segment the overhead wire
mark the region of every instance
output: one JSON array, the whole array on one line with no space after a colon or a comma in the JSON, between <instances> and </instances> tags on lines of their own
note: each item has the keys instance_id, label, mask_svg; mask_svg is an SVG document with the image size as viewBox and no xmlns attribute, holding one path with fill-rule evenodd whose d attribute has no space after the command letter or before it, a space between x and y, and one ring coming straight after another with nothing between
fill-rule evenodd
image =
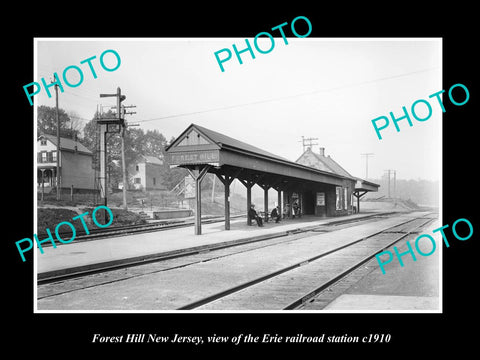
<instances>
[{"instance_id":1,"label":"overhead wire","mask_svg":"<svg viewBox=\"0 0 480 360\"><path fill-rule=\"evenodd\" d=\"M140 120L136 120L137 123L141 123L179 117L223 110L271 102L316 94L321 93L340 90L346 88L352 87L384 81L407 76L418 74L437 69L436 67L432 68L429 68L402 74L395 75L377 79L364 81L362 82L324 89L315 90L303 93L290 95L274 98L255 101L246 103L229 105L227 106L196 111L184 113L169 115L148 119Z\"/></svg>"}]
</instances>

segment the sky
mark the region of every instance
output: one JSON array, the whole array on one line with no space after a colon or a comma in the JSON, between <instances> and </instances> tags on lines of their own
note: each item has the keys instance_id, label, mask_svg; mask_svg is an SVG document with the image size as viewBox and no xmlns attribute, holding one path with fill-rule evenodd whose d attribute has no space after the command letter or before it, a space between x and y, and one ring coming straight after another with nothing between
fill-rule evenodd
<instances>
[{"instance_id":1,"label":"sky","mask_svg":"<svg viewBox=\"0 0 480 360\"><path fill-rule=\"evenodd\" d=\"M442 112L436 99L429 99L429 95L442 90L442 40L438 38L287 38L288 46L281 37L275 39L273 51L263 55L253 48L255 59L247 52L241 54L243 64L239 63L233 52L232 43L240 50L246 47L245 38L152 38L104 39L35 38L34 81L40 82L43 77L48 84L56 71L60 77L67 66L76 65L82 69L85 78L78 87L70 87L63 83L64 92L59 92L59 107L78 116L83 125L92 119L98 106L115 105L115 98L100 98L99 93L115 93L118 86L126 96L125 105L135 105L136 114L127 116L127 122L139 124L143 130L158 129L167 139L178 136L191 122L232 137L293 161L302 155L302 136L316 138L313 150L318 152L320 147L352 175L366 178L365 153L373 153L368 160L368 179L380 179L388 168L396 171L397 179L419 179L436 180L441 178L441 130ZM403 105L407 108L413 123L411 128L405 120L399 122L400 132L396 131L391 118L389 127L381 132L382 140L378 139L371 120L392 113L399 119L403 115ZM432 115L427 121L419 122L412 117L411 106L418 99L428 100L432 108ZM102 69L99 62L100 54L109 49L115 50L122 60L117 70L109 72ZM34 98L35 105L56 106L53 86L50 99L43 88ZM223 64L225 71L221 71L213 53L227 47L233 54L231 59ZM92 63L98 76L94 79L88 66L79 62L96 55ZM427 116L426 105L419 103L415 109L419 117ZM104 58L107 67L116 66L116 60L110 52ZM68 70L68 79L72 84L79 81L75 70ZM261 49L269 49L269 38L261 38L258 44Z\"/></svg>"}]
</instances>

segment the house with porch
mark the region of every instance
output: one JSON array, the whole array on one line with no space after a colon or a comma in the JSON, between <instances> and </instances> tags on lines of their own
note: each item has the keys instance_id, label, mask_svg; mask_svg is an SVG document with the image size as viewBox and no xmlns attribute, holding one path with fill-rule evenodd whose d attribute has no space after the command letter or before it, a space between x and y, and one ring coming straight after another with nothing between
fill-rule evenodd
<instances>
[{"instance_id":1,"label":"house with porch","mask_svg":"<svg viewBox=\"0 0 480 360\"><path fill-rule=\"evenodd\" d=\"M60 149L58 149L57 139L56 135L42 134L37 138L37 182L39 189L43 188L49 190L57 187L57 156L59 156L60 182L62 188L69 189L73 186L74 191L88 190L90 191L94 190L95 178L95 172L93 166L93 156L92 152L76 139L60 137Z\"/></svg>"}]
</instances>

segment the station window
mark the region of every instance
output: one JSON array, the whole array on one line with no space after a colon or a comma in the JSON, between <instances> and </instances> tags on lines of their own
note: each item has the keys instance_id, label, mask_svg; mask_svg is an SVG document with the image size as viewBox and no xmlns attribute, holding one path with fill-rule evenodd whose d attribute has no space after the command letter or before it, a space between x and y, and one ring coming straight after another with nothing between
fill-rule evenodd
<instances>
[{"instance_id":1,"label":"station window","mask_svg":"<svg viewBox=\"0 0 480 360\"><path fill-rule=\"evenodd\" d=\"M348 198L347 189L345 186L344 191L344 209L347 210L348 208Z\"/></svg>"},{"instance_id":2,"label":"station window","mask_svg":"<svg viewBox=\"0 0 480 360\"><path fill-rule=\"evenodd\" d=\"M342 210L342 187L337 186L336 189L336 210Z\"/></svg>"}]
</instances>

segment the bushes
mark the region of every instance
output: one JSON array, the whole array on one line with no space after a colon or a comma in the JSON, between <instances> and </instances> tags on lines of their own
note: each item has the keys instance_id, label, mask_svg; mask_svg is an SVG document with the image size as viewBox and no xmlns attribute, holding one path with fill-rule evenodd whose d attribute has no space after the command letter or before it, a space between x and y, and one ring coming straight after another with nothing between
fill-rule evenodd
<instances>
[{"instance_id":1,"label":"bushes","mask_svg":"<svg viewBox=\"0 0 480 360\"><path fill-rule=\"evenodd\" d=\"M91 219L90 217L94 208L86 207L88 208L79 208L78 212L71 209L63 208L38 208L37 215L38 233L46 233L46 228L49 228L52 233L60 222L66 221L72 223L77 231L83 231L84 229L80 221L72 221L72 218L82 213L88 212L90 216L84 218L89 229L96 228L91 223ZM122 209L110 208L112 211L114 216L114 220L111 227L120 226L141 224L145 224L146 220L141 215Z\"/></svg>"}]
</instances>

